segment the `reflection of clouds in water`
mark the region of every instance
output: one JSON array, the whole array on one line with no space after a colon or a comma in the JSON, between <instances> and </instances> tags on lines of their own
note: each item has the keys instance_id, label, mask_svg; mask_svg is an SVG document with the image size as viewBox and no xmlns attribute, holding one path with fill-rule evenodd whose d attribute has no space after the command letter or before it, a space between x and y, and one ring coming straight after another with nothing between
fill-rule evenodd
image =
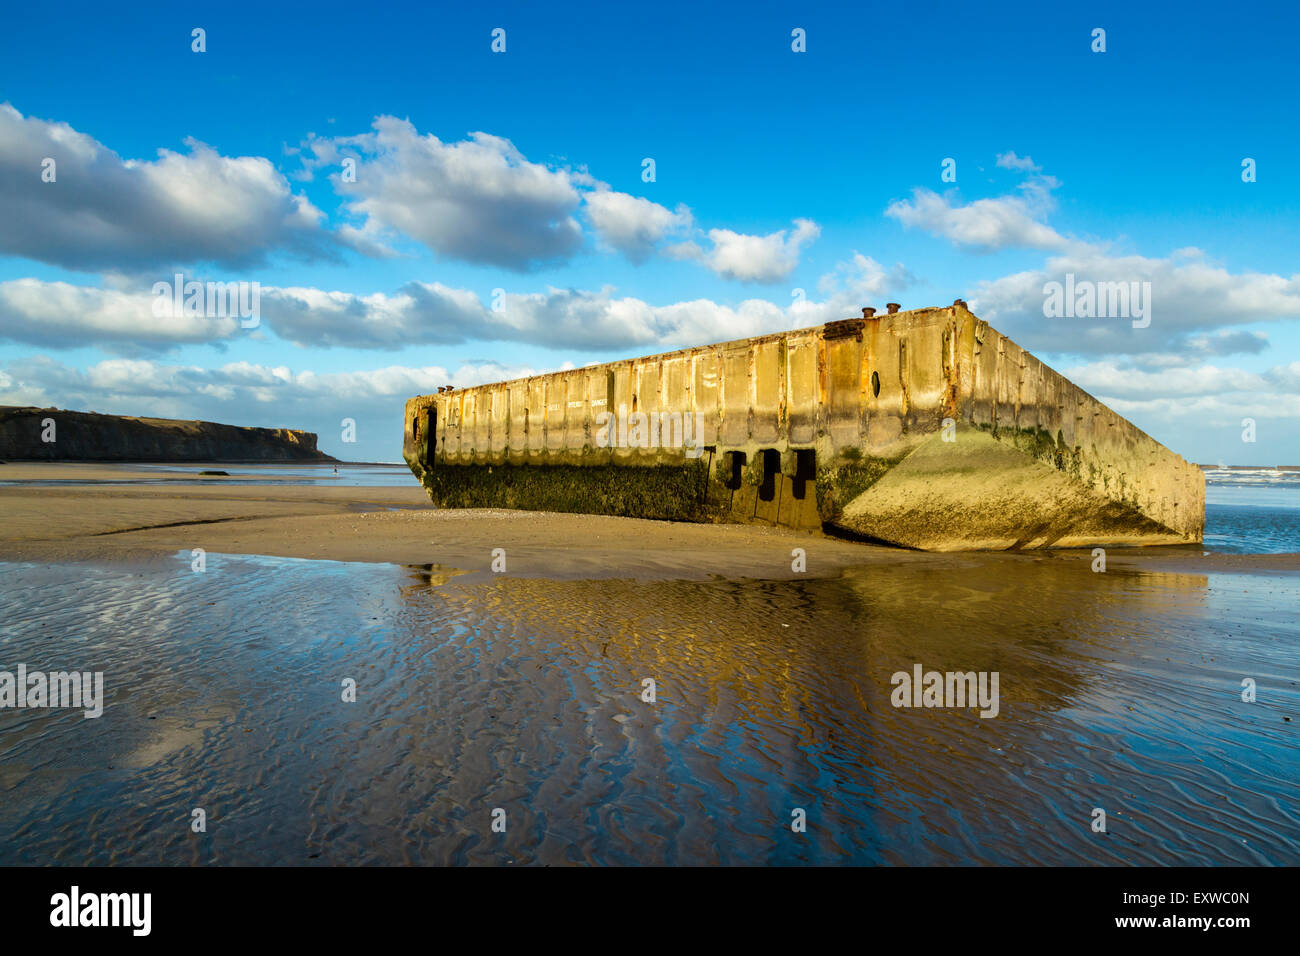
<instances>
[{"instance_id":1,"label":"reflection of clouds in water","mask_svg":"<svg viewBox=\"0 0 1300 956\"><path fill-rule=\"evenodd\" d=\"M221 722L217 719L209 719L198 721L193 726L165 724L157 728L147 742L122 758L122 765L130 767L151 767L188 748L198 748L202 745L205 732Z\"/></svg>"},{"instance_id":2,"label":"reflection of clouds in water","mask_svg":"<svg viewBox=\"0 0 1300 956\"><path fill-rule=\"evenodd\" d=\"M417 568L210 555L206 574L190 572L187 552L162 571L11 565L5 599L28 609L4 626L10 649L104 668L108 703L104 719L7 735L4 767L33 767L29 775L8 773L0 820L0 862L48 860L63 847L90 845L76 862L286 863L633 862L1293 862L1300 825L1283 807L1300 762L1284 744L1276 702L1240 714L1219 683L1245 665L1296 670L1295 626L1281 615L1260 627L1261 609L1294 607L1295 580L1275 576L1272 593L1247 601L1202 576L1091 571L1087 554L914 556L904 565L852 570L839 579L786 582L555 581L474 575L435 565ZM890 675L920 662L926 669L1000 671L1002 711L994 720L970 710L903 710L889 706ZM1093 842L1078 807L1113 806L1112 840ZM208 841L190 841L185 816L195 804L218 809ZM485 807L508 807L509 834L489 838ZM792 806L809 810L809 831L795 839L788 826ZM41 786L37 770L62 770L58 792ZM342 678L357 680L357 704L340 702ZM656 703L640 700L645 677L656 680ZM1220 575L1244 589L1251 577ZM103 661L80 659L93 646Z\"/></svg>"}]
</instances>

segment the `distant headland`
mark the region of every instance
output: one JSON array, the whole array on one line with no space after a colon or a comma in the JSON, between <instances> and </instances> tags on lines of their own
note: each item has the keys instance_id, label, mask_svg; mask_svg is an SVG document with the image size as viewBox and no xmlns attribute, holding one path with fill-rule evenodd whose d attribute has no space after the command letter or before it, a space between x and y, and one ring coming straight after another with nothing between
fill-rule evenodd
<instances>
[{"instance_id":1,"label":"distant headland","mask_svg":"<svg viewBox=\"0 0 1300 956\"><path fill-rule=\"evenodd\" d=\"M284 428L244 427L201 421L119 416L50 408L0 406L0 460L50 461L217 462L337 461L318 450L316 433Z\"/></svg>"}]
</instances>

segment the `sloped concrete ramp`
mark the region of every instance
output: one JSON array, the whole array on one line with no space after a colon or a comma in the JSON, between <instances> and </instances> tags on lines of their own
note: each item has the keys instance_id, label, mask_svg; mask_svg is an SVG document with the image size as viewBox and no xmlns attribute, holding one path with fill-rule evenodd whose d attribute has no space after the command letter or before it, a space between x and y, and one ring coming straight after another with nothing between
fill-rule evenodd
<instances>
[{"instance_id":1,"label":"sloped concrete ramp","mask_svg":"<svg viewBox=\"0 0 1300 956\"><path fill-rule=\"evenodd\" d=\"M989 431L963 424L954 429L948 442L938 434L923 442L866 491L845 506L836 523L844 529L893 544L930 551L1029 549L1047 547L1080 547L1101 544L1120 545L1187 544L1188 536L1151 519L1131 504L1109 496L1015 446L1014 440L998 440Z\"/></svg>"}]
</instances>

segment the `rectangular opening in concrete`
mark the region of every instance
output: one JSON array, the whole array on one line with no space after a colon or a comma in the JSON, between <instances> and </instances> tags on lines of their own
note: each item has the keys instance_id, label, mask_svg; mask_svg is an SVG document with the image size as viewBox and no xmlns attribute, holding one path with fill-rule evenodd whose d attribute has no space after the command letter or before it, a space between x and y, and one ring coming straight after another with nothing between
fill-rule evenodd
<instances>
[{"instance_id":1,"label":"rectangular opening in concrete","mask_svg":"<svg viewBox=\"0 0 1300 956\"><path fill-rule=\"evenodd\" d=\"M761 501L768 502L775 498L777 479L780 475L780 452L774 449L763 449L761 453L762 457L762 480L758 490L758 496Z\"/></svg>"},{"instance_id":2,"label":"rectangular opening in concrete","mask_svg":"<svg viewBox=\"0 0 1300 956\"><path fill-rule=\"evenodd\" d=\"M727 477L724 483L724 487L734 491L740 489L742 482L742 471L746 462L746 452L726 452L728 459Z\"/></svg>"},{"instance_id":3,"label":"rectangular opening in concrete","mask_svg":"<svg viewBox=\"0 0 1300 956\"><path fill-rule=\"evenodd\" d=\"M436 454L436 425L437 407L432 405L416 413L412 423L412 438L418 442L420 464L426 469L432 468Z\"/></svg>"},{"instance_id":4,"label":"rectangular opening in concrete","mask_svg":"<svg viewBox=\"0 0 1300 956\"><path fill-rule=\"evenodd\" d=\"M795 499L802 500L806 497L807 483L816 479L816 470L815 449L799 449L795 451L796 459L796 467L792 482L792 493Z\"/></svg>"}]
</instances>

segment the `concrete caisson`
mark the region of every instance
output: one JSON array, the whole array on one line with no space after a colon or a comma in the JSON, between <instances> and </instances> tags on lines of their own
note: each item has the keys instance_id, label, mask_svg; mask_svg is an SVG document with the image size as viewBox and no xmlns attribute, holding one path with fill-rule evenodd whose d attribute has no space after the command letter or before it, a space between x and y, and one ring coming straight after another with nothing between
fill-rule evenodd
<instances>
[{"instance_id":1,"label":"concrete caisson","mask_svg":"<svg viewBox=\"0 0 1300 956\"><path fill-rule=\"evenodd\" d=\"M977 318L960 300L950 307L872 314L815 327L413 398L405 406L403 456L438 506L518 508L699 521L739 521L838 531L909 547L937 551L1200 542L1204 523L1204 474Z\"/></svg>"}]
</instances>

